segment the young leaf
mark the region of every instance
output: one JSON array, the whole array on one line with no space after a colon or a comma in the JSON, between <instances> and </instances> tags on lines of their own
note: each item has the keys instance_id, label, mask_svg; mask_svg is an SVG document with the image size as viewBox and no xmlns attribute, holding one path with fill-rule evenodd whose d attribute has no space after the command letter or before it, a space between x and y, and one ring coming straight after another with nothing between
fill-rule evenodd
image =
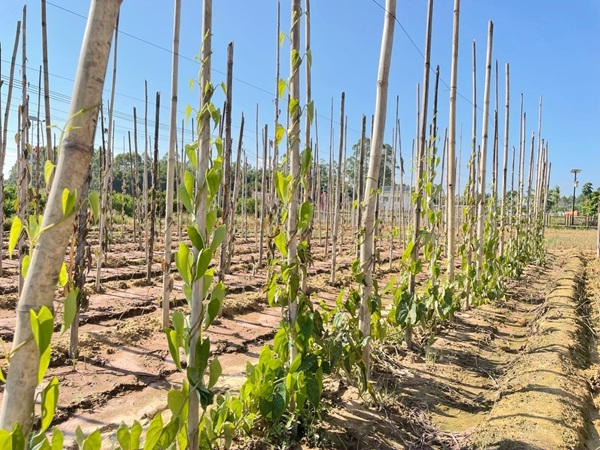
<instances>
[{"instance_id":1,"label":"young leaf","mask_svg":"<svg viewBox=\"0 0 600 450\"><path fill-rule=\"evenodd\" d=\"M202 237L198 231L195 226L188 226L187 228L188 236L190 239L192 243L197 250L201 250L204 249L204 243Z\"/></svg>"},{"instance_id":2,"label":"young leaf","mask_svg":"<svg viewBox=\"0 0 600 450\"><path fill-rule=\"evenodd\" d=\"M285 33L281 32L280 31L279 38L279 45L282 46L284 42L286 36Z\"/></svg>"},{"instance_id":3,"label":"young leaf","mask_svg":"<svg viewBox=\"0 0 600 450\"><path fill-rule=\"evenodd\" d=\"M158 444L158 448L163 449L171 448L169 447L174 441L176 437L179 430L180 419L176 418L169 422L163 429L159 438Z\"/></svg>"},{"instance_id":4,"label":"young leaf","mask_svg":"<svg viewBox=\"0 0 600 450\"><path fill-rule=\"evenodd\" d=\"M132 449L136 449L140 448L140 437L142 432L142 428L141 424L137 421L135 421L132 426L131 429L130 434L131 432L130 439L130 448Z\"/></svg>"},{"instance_id":5,"label":"young leaf","mask_svg":"<svg viewBox=\"0 0 600 450\"><path fill-rule=\"evenodd\" d=\"M53 377L46 387L43 389L41 399L42 412L41 425L41 429L44 433L48 429L54 417L58 401L58 377Z\"/></svg>"},{"instance_id":6,"label":"young leaf","mask_svg":"<svg viewBox=\"0 0 600 450\"><path fill-rule=\"evenodd\" d=\"M190 253L186 243L180 242L178 251L176 253L175 261L177 269L184 282L189 285L191 285L191 276L190 257L189 259Z\"/></svg>"},{"instance_id":7,"label":"young leaf","mask_svg":"<svg viewBox=\"0 0 600 450\"><path fill-rule=\"evenodd\" d=\"M146 435L146 440L143 449L146 450L151 450L155 449L163 429L163 423L161 415L161 412L158 412L153 418L148 428Z\"/></svg>"},{"instance_id":8,"label":"young leaf","mask_svg":"<svg viewBox=\"0 0 600 450\"><path fill-rule=\"evenodd\" d=\"M56 427L53 427L53 430L51 446L51 450L62 450L63 448L64 436L62 432Z\"/></svg>"},{"instance_id":9,"label":"young leaf","mask_svg":"<svg viewBox=\"0 0 600 450\"><path fill-rule=\"evenodd\" d=\"M220 363L217 357L215 357L211 362L209 366L209 380L208 387L211 388L215 385L221 375L222 371L222 368Z\"/></svg>"},{"instance_id":10,"label":"young leaf","mask_svg":"<svg viewBox=\"0 0 600 450\"><path fill-rule=\"evenodd\" d=\"M82 450L99 450L102 446L102 438L101 433L99 429L97 429L86 438L83 444Z\"/></svg>"},{"instance_id":11,"label":"young leaf","mask_svg":"<svg viewBox=\"0 0 600 450\"><path fill-rule=\"evenodd\" d=\"M288 254L286 236L284 232L280 231L275 237L273 240L278 249L281 253L283 256L287 258Z\"/></svg>"},{"instance_id":12,"label":"young leaf","mask_svg":"<svg viewBox=\"0 0 600 450\"><path fill-rule=\"evenodd\" d=\"M41 382L50 362L50 343L53 331L53 317L51 312L46 306L42 306L37 314L32 308L30 311L30 321L35 341L40 352L40 358L38 376L38 384Z\"/></svg>"},{"instance_id":13,"label":"young leaf","mask_svg":"<svg viewBox=\"0 0 600 450\"><path fill-rule=\"evenodd\" d=\"M205 328L208 328L216 317L221 307L223 299L225 295L225 285L221 282L216 284L211 292L211 298L207 308L207 314L205 320Z\"/></svg>"},{"instance_id":14,"label":"young leaf","mask_svg":"<svg viewBox=\"0 0 600 450\"><path fill-rule=\"evenodd\" d=\"M185 118L186 122L188 121L190 116L192 112L192 108L190 104L187 104L185 108ZM193 88L195 81L196 80L191 79L190 82L190 88Z\"/></svg>"},{"instance_id":15,"label":"young leaf","mask_svg":"<svg viewBox=\"0 0 600 450\"><path fill-rule=\"evenodd\" d=\"M99 219L99 196L98 192L94 190L89 193L88 197L88 201L90 205L92 212L94 220L94 223L97 223Z\"/></svg>"},{"instance_id":16,"label":"young leaf","mask_svg":"<svg viewBox=\"0 0 600 450\"><path fill-rule=\"evenodd\" d=\"M122 421L117 431L116 436L117 441L121 448L121 450L131 450L130 444L131 434L127 425Z\"/></svg>"},{"instance_id":17,"label":"young leaf","mask_svg":"<svg viewBox=\"0 0 600 450\"><path fill-rule=\"evenodd\" d=\"M13 259L12 258L12 254L16 246L22 230L23 228L22 222L18 216L14 216L9 236L9 243L8 248L9 258Z\"/></svg>"},{"instance_id":18,"label":"young leaf","mask_svg":"<svg viewBox=\"0 0 600 450\"><path fill-rule=\"evenodd\" d=\"M76 288L68 294L64 302L63 319L63 323L61 327L61 335L65 333L69 329L72 324L76 314L77 310L77 298L80 289Z\"/></svg>"},{"instance_id":19,"label":"young leaf","mask_svg":"<svg viewBox=\"0 0 600 450\"><path fill-rule=\"evenodd\" d=\"M186 154L190 163L191 163L192 167L196 170L198 169L197 154L198 143L197 141L191 144L187 144L185 147Z\"/></svg>"},{"instance_id":20,"label":"young leaf","mask_svg":"<svg viewBox=\"0 0 600 450\"><path fill-rule=\"evenodd\" d=\"M48 189L50 186L50 180L52 176L54 170L56 166L49 160L46 160L45 164L44 165L44 178L46 186Z\"/></svg>"},{"instance_id":21,"label":"young leaf","mask_svg":"<svg viewBox=\"0 0 600 450\"><path fill-rule=\"evenodd\" d=\"M68 188L64 188L62 195L62 205L63 217L70 215L73 210L75 203L77 195L76 191L70 192Z\"/></svg>"},{"instance_id":22,"label":"young leaf","mask_svg":"<svg viewBox=\"0 0 600 450\"><path fill-rule=\"evenodd\" d=\"M309 122L310 123L312 124L314 119L314 100L312 100L308 103L307 107L307 111Z\"/></svg>"},{"instance_id":23,"label":"young leaf","mask_svg":"<svg viewBox=\"0 0 600 450\"><path fill-rule=\"evenodd\" d=\"M68 276L66 264L63 262L60 269L58 280L58 286L63 287L67 284L68 280Z\"/></svg>"},{"instance_id":24,"label":"young leaf","mask_svg":"<svg viewBox=\"0 0 600 450\"><path fill-rule=\"evenodd\" d=\"M278 82L278 93L280 98L283 99L287 85L287 84L285 80L280 78Z\"/></svg>"},{"instance_id":25,"label":"young leaf","mask_svg":"<svg viewBox=\"0 0 600 450\"><path fill-rule=\"evenodd\" d=\"M169 351L174 362L178 370L182 370L179 353L179 349L178 340L179 342L178 333L174 330L166 327L165 331L167 338Z\"/></svg>"},{"instance_id":26,"label":"young leaf","mask_svg":"<svg viewBox=\"0 0 600 450\"><path fill-rule=\"evenodd\" d=\"M225 224L221 224L214 232L213 237L210 248L214 251L219 247L225 238L227 233Z\"/></svg>"},{"instance_id":27,"label":"young leaf","mask_svg":"<svg viewBox=\"0 0 600 450\"><path fill-rule=\"evenodd\" d=\"M205 248L199 252L197 260L195 273L193 278L193 282L201 278L206 272L211 261L213 252L210 248Z\"/></svg>"},{"instance_id":28,"label":"young leaf","mask_svg":"<svg viewBox=\"0 0 600 450\"><path fill-rule=\"evenodd\" d=\"M187 211L191 214L195 214L195 212L192 206L191 198L186 189L185 186L181 185L178 188L179 197L181 202L184 206Z\"/></svg>"},{"instance_id":29,"label":"young leaf","mask_svg":"<svg viewBox=\"0 0 600 450\"><path fill-rule=\"evenodd\" d=\"M23 257L21 269L21 274L24 279L27 275L29 269L30 263L30 256L27 254L23 256Z\"/></svg>"}]
</instances>

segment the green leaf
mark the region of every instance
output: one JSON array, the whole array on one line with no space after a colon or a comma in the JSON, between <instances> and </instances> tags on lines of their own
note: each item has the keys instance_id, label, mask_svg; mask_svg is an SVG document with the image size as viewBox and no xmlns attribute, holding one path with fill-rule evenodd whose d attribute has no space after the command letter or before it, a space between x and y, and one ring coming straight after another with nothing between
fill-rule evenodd
<instances>
[{"instance_id":1,"label":"green leaf","mask_svg":"<svg viewBox=\"0 0 600 450\"><path fill-rule=\"evenodd\" d=\"M25 278L27 275L29 268L31 260L29 255L25 254L22 259L21 272L22 277Z\"/></svg>"},{"instance_id":2,"label":"green leaf","mask_svg":"<svg viewBox=\"0 0 600 450\"><path fill-rule=\"evenodd\" d=\"M291 56L291 63L293 68L296 68L299 64L300 66L301 60L300 54L296 49L292 49Z\"/></svg>"},{"instance_id":3,"label":"green leaf","mask_svg":"<svg viewBox=\"0 0 600 450\"><path fill-rule=\"evenodd\" d=\"M97 450L101 449L102 443L102 438L101 433L99 429L97 429L86 438L83 444L83 450Z\"/></svg>"},{"instance_id":4,"label":"green leaf","mask_svg":"<svg viewBox=\"0 0 600 450\"><path fill-rule=\"evenodd\" d=\"M212 169L207 172L206 181L208 188L209 193L212 197L216 196L219 190L221 178L220 173Z\"/></svg>"},{"instance_id":5,"label":"green leaf","mask_svg":"<svg viewBox=\"0 0 600 450\"><path fill-rule=\"evenodd\" d=\"M68 188L64 188L62 195L62 207L63 217L67 217L72 213L75 203L77 195L77 191L70 192Z\"/></svg>"},{"instance_id":6,"label":"green leaf","mask_svg":"<svg viewBox=\"0 0 600 450\"><path fill-rule=\"evenodd\" d=\"M212 209L207 213L206 218L206 229L209 230L213 230L217 220L217 211L216 209Z\"/></svg>"},{"instance_id":7,"label":"green leaf","mask_svg":"<svg viewBox=\"0 0 600 450\"><path fill-rule=\"evenodd\" d=\"M162 433L163 425L161 414L159 411L153 418L148 428L146 435L146 440L143 449L146 450L154 450Z\"/></svg>"},{"instance_id":8,"label":"green leaf","mask_svg":"<svg viewBox=\"0 0 600 450\"><path fill-rule=\"evenodd\" d=\"M285 129L284 128L282 125L278 123L276 127L275 136L275 140L277 145L279 145L285 133Z\"/></svg>"},{"instance_id":9,"label":"green leaf","mask_svg":"<svg viewBox=\"0 0 600 450\"><path fill-rule=\"evenodd\" d=\"M42 412L41 425L41 429L44 433L48 429L54 417L58 401L58 377L53 377L46 387L43 389L41 399Z\"/></svg>"},{"instance_id":10,"label":"green leaf","mask_svg":"<svg viewBox=\"0 0 600 450\"><path fill-rule=\"evenodd\" d=\"M281 78L280 78L278 82L278 90L279 98L282 99L284 98L286 87L287 89L287 84L285 80Z\"/></svg>"},{"instance_id":11,"label":"green leaf","mask_svg":"<svg viewBox=\"0 0 600 450\"><path fill-rule=\"evenodd\" d=\"M274 238L273 240L278 249L284 257L288 257L287 241L285 233L281 230Z\"/></svg>"},{"instance_id":12,"label":"green leaf","mask_svg":"<svg viewBox=\"0 0 600 450\"><path fill-rule=\"evenodd\" d=\"M187 229L188 236L190 239L192 243L197 250L202 250L204 247L204 243L202 238L200 234L195 226L188 226Z\"/></svg>"},{"instance_id":13,"label":"green leaf","mask_svg":"<svg viewBox=\"0 0 600 450\"><path fill-rule=\"evenodd\" d=\"M116 436L117 441L121 448L121 450L134 450L130 446L131 432L130 434L129 427L122 421L117 431Z\"/></svg>"},{"instance_id":14,"label":"green leaf","mask_svg":"<svg viewBox=\"0 0 600 450\"><path fill-rule=\"evenodd\" d=\"M50 343L53 331L53 317L51 312L45 305L40 308L38 315L32 308L30 311L30 321L34 338L40 352L40 358L38 376L38 384L41 382L50 362Z\"/></svg>"},{"instance_id":15,"label":"green leaf","mask_svg":"<svg viewBox=\"0 0 600 450\"><path fill-rule=\"evenodd\" d=\"M169 448L170 445L174 442L176 437L179 430L179 426L180 422L179 418L175 418L175 419L169 422L163 429L159 438L158 444L158 448L163 449Z\"/></svg>"},{"instance_id":16,"label":"green leaf","mask_svg":"<svg viewBox=\"0 0 600 450\"><path fill-rule=\"evenodd\" d=\"M132 450L141 448L140 447L140 437L142 432L142 428L141 424L137 421L135 421L132 426L130 431L131 435L130 440L130 447Z\"/></svg>"},{"instance_id":17,"label":"green leaf","mask_svg":"<svg viewBox=\"0 0 600 450\"><path fill-rule=\"evenodd\" d=\"M194 186L195 180L193 175L190 171L186 170L185 169L184 174L183 184L186 190L190 197L190 199L193 195Z\"/></svg>"},{"instance_id":18,"label":"green leaf","mask_svg":"<svg viewBox=\"0 0 600 450\"><path fill-rule=\"evenodd\" d=\"M306 52L307 63L309 68L312 66L312 53L310 49L309 48ZM312 123L312 120L311 121Z\"/></svg>"},{"instance_id":19,"label":"green leaf","mask_svg":"<svg viewBox=\"0 0 600 450\"><path fill-rule=\"evenodd\" d=\"M215 385L222 373L222 368L220 363L217 357L215 357L211 362L209 366L209 380L208 387L211 388Z\"/></svg>"},{"instance_id":20,"label":"green leaf","mask_svg":"<svg viewBox=\"0 0 600 450\"><path fill-rule=\"evenodd\" d=\"M282 46L284 42L286 36L285 33L281 32L280 31L279 38L279 46Z\"/></svg>"},{"instance_id":21,"label":"green leaf","mask_svg":"<svg viewBox=\"0 0 600 450\"><path fill-rule=\"evenodd\" d=\"M203 277L207 270L212 258L213 253L210 248L205 248L199 252L196 265L195 273L192 281L195 281Z\"/></svg>"},{"instance_id":22,"label":"green leaf","mask_svg":"<svg viewBox=\"0 0 600 450\"><path fill-rule=\"evenodd\" d=\"M56 166L49 160L46 160L45 164L44 165L44 177L45 183L48 189L50 186L50 180Z\"/></svg>"},{"instance_id":23,"label":"green leaf","mask_svg":"<svg viewBox=\"0 0 600 450\"><path fill-rule=\"evenodd\" d=\"M295 116L299 109L299 102L297 98L290 98L289 105L288 107L290 116L293 117Z\"/></svg>"},{"instance_id":24,"label":"green leaf","mask_svg":"<svg viewBox=\"0 0 600 450\"><path fill-rule=\"evenodd\" d=\"M202 340L198 339L196 347L195 356L196 356L194 369L195 369L198 377L200 377L204 372L207 366L210 353L210 339L207 337Z\"/></svg>"},{"instance_id":25,"label":"green leaf","mask_svg":"<svg viewBox=\"0 0 600 450\"><path fill-rule=\"evenodd\" d=\"M56 427L53 427L53 430L51 446L51 450L62 450L63 448L64 436L62 432Z\"/></svg>"},{"instance_id":26,"label":"green leaf","mask_svg":"<svg viewBox=\"0 0 600 450\"><path fill-rule=\"evenodd\" d=\"M18 216L14 216L9 236L9 243L8 248L9 256L12 260L12 254L18 242L21 232L23 228L22 222Z\"/></svg>"},{"instance_id":27,"label":"green leaf","mask_svg":"<svg viewBox=\"0 0 600 450\"><path fill-rule=\"evenodd\" d=\"M177 269L184 282L190 286L192 282L191 270L190 257L190 253L189 249L185 243L180 242L178 251L176 252L175 261Z\"/></svg>"},{"instance_id":28,"label":"green leaf","mask_svg":"<svg viewBox=\"0 0 600 450\"><path fill-rule=\"evenodd\" d=\"M225 238L227 233L226 227L224 223L218 227L214 230L213 237L210 248L211 248L213 252L219 247Z\"/></svg>"},{"instance_id":29,"label":"green leaf","mask_svg":"<svg viewBox=\"0 0 600 450\"><path fill-rule=\"evenodd\" d=\"M174 330L167 327L165 331L167 338L168 345L169 351L174 362L178 370L182 370L179 353L179 338L178 333Z\"/></svg>"},{"instance_id":30,"label":"green leaf","mask_svg":"<svg viewBox=\"0 0 600 450\"><path fill-rule=\"evenodd\" d=\"M68 294L64 301L63 314L63 323L61 327L61 335L65 333L71 326L75 317L77 310L77 299L79 294L79 290L80 289L76 288Z\"/></svg>"},{"instance_id":31,"label":"green leaf","mask_svg":"<svg viewBox=\"0 0 600 450\"><path fill-rule=\"evenodd\" d=\"M313 123L314 119L314 100L312 100L308 103L307 107L307 111L309 122L311 125Z\"/></svg>"},{"instance_id":32,"label":"green leaf","mask_svg":"<svg viewBox=\"0 0 600 450\"><path fill-rule=\"evenodd\" d=\"M192 206L191 198L186 189L185 186L181 185L178 188L179 198L181 202L187 211L191 214L195 214L195 212Z\"/></svg>"},{"instance_id":33,"label":"green leaf","mask_svg":"<svg viewBox=\"0 0 600 450\"><path fill-rule=\"evenodd\" d=\"M190 116L191 116L192 110L192 108L190 104L187 104L185 108L185 118L186 122L188 121ZM190 88L192 89L195 83L195 81L194 79L190 79Z\"/></svg>"},{"instance_id":34,"label":"green leaf","mask_svg":"<svg viewBox=\"0 0 600 450\"><path fill-rule=\"evenodd\" d=\"M226 288L222 281L216 284L211 292L211 298L207 308L207 314L205 320L205 328L209 327L217 316L222 304L225 294Z\"/></svg>"},{"instance_id":35,"label":"green leaf","mask_svg":"<svg viewBox=\"0 0 600 450\"><path fill-rule=\"evenodd\" d=\"M186 154L190 163L194 169L195 170L199 169L198 168L197 153L198 146L198 142L196 140L195 142L191 144L187 144L185 147Z\"/></svg>"},{"instance_id":36,"label":"green leaf","mask_svg":"<svg viewBox=\"0 0 600 450\"><path fill-rule=\"evenodd\" d=\"M310 147L311 146L307 146L301 154L301 172L302 174L306 174L309 169L310 169L312 160L312 151Z\"/></svg>"},{"instance_id":37,"label":"green leaf","mask_svg":"<svg viewBox=\"0 0 600 450\"><path fill-rule=\"evenodd\" d=\"M61 266L58 278L58 285L61 287L67 286L66 285L68 281L68 276L66 264L63 262Z\"/></svg>"},{"instance_id":38,"label":"green leaf","mask_svg":"<svg viewBox=\"0 0 600 450\"><path fill-rule=\"evenodd\" d=\"M99 219L99 196L98 192L94 190L89 193L88 197L88 201L90 205L92 212L94 220L94 223L97 223Z\"/></svg>"},{"instance_id":39,"label":"green leaf","mask_svg":"<svg viewBox=\"0 0 600 450\"><path fill-rule=\"evenodd\" d=\"M302 203L300 210L299 223L298 228L299 232L305 231L308 227L313 217L314 207L311 202L306 202Z\"/></svg>"}]
</instances>

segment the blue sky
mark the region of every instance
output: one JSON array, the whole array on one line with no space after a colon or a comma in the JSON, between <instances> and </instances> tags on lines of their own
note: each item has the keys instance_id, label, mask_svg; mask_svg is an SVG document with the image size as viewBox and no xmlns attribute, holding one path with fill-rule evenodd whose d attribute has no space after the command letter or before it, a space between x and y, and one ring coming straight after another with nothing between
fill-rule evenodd
<instances>
[{"instance_id":1,"label":"blue sky","mask_svg":"<svg viewBox=\"0 0 600 450\"><path fill-rule=\"evenodd\" d=\"M511 63L511 109L509 148L518 147L520 93L524 93L524 103L527 114L527 143L537 127L539 97L543 96L542 137L549 142L552 171L551 186L559 185L563 196L573 192L571 168L581 168L580 180L600 187L600 3L595 0L560 1L462 0L461 7L458 97L458 129L462 128L463 165L470 150L471 122L471 42L477 43L477 104L482 107L487 29L489 19L495 23L493 57L499 64L500 125L504 123L504 64ZM329 149L330 103L334 98L334 146L337 150L340 93L345 90L348 121L348 150L359 139L361 114L372 115L374 107L384 0L312 0L313 96L318 115L320 157ZM259 127L267 123L272 135L275 91L276 0L214 0L213 83L225 81L227 43L234 41L233 136L236 144L242 111L245 115L244 147L251 165L256 159L255 109L259 103ZM121 11L115 108L116 114L115 153L123 152L123 137L133 128L132 108L136 106L140 130L144 111L144 80L148 80L150 108L149 117L153 122L155 91L161 91L161 124L159 141L161 154L167 151L173 15L173 1L124 0ZM399 95L403 157L408 161L415 132L416 84L422 82L426 0L398 2L396 30L391 68L386 142L391 142L395 97ZM68 105L90 2L79 0L52 0L47 5L52 99L52 122L62 127L68 118ZM186 104L198 105L198 94L189 89L189 80L196 77L200 66L193 59L199 52L201 40L201 1L182 0L182 14L179 107L181 124ZM431 67L440 66L441 75L438 124L441 135L447 125L453 2L448 0L435 3ZM27 18L28 80L32 87L30 110L34 116L38 99L35 90L41 58L40 2L29 2ZM17 19L21 20L23 1L0 0L0 42L2 46L2 78L7 77ZM14 163L16 122L17 98L13 99L5 174ZM290 30L289 1L282 1L282 32ZM288 75L289 49L287 42L282 49L282 78ZM111 62L106 83L105 101L109 96ZM479 109L477 133L480 142L482 117ZM191 140L191 124L186 125L185 141ZM7 92L6 82L2 89L2 112ZM462 186L467 172L461 169ZM222 98L216 97L215 104L222 104ZM20 66L15 75L20 80Z\"/></svg>"}]
</instances>

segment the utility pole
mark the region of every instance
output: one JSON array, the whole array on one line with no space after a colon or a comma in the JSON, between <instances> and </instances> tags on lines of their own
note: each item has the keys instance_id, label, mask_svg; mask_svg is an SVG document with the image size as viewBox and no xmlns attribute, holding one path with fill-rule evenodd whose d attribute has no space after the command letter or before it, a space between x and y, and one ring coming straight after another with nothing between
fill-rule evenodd
<instances>
[{"instance_id":1,"label":"utility pole","mask_svg":"<svg viewBox=\"0 0 600 450\"><path fill-rule=\"evenodd\" d=\"M581 172L581 169L572 169L570 172L574 174L573 196L572 208L571 217L571 226L574 226L575 206L575 201L576 189L578 185L577 176L577 174Z\"/></svg>"}]
</instances>

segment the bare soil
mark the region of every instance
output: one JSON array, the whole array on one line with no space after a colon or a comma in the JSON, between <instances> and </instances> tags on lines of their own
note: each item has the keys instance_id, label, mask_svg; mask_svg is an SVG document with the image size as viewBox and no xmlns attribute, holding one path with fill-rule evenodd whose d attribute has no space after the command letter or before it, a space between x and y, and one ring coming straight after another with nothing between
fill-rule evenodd
<instances>
[{"instance_id":1,"label":"bare soil","mask_svg":"<svg viewBox=\"0 0 600 450\"><path fill-rule=\"evenodd\" d=\"M458 314L454 320L446 325L430 347L424 338L414 351L407 351L397 338L376 346L373 351L376 400L361 397L342 379L327 379L325 391L327 409L314 434L307 436L302 448L373 449L547 449L600 449L600 366L596 337L600 324L600 265L591 252L571 247L567 249L551 248L544 267L528 267L522 279L509 282L506 299ZM75 362L68 358L68 335L54 337L52 363L47 375L60 377L59 413L54 421L71 440L78 425L87 433L99 427L109 436L122 421L147 423L149 418L166 407L166 390L181 383L182 375L176 371L169 354L160 321L159 300L162 292L161 245L157 249L151 284L147 285L144 255L128 234L116 233L107 264L102 271L102 293L92 292L95 272L88 275L89 309L81 314L79 357ZM254 240L237 239L232 273L225 277L229 292L221 316L208 332L225 371L218 388L236 390L242 385L247 361L255 361L262 346L271 342L281 311L267 306L263 289L267 273L254 269L258 258ZM346 241L338 255L337 286L329 286L330 256L325 257L324 240L314 239L315 262L310 271L310 285L318 298L333 303L342 286L351 282L350 267L355 249ZM17 276L15 260L4 260L4 276L0 278L0 335L8 351L14 330L14 309L17 299ZM173 272L173 308L187 309L180 278ZM378 266L377 277L383 282L400 269L396 259L389 270L387 261ZM270 448L266 443L259 443L257 448Z\"/></svg>"}]
</instances>

